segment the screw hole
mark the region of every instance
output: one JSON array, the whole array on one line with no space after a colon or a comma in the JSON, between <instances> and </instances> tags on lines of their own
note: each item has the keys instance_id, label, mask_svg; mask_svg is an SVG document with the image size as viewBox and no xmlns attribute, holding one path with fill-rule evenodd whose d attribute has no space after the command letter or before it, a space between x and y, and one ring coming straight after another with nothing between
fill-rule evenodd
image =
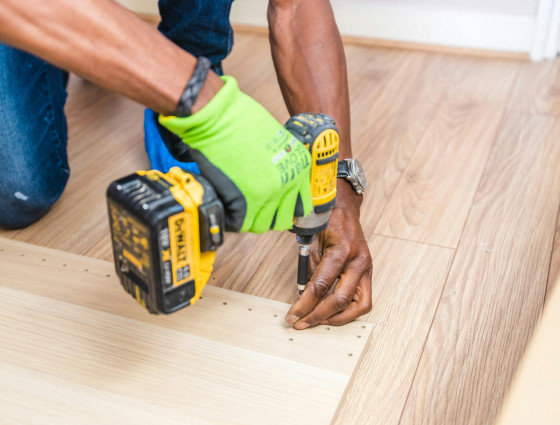
<instances>
[{"instance_id":1,"label":"screw hole","mask_svg":"<svg viewBox=\"0 0 560 425\"><path fill-rule=\"evenodd\" d=\"M274 319L275 318L279 316L276 314L273 315Z\"/></svg>"},{"instance_id":2,"label":"screw hole","mask_svg":"<svg viewBox=\"0 0 560 425\"><path fill-rule=\"evenodd\" d=\"M352 353L348 353L348 356L351 357L354 355Z\"/></svg>"},{"instance_id":3,"label":"screw hole","mask_svg":"<svg viewBox=\"0 0 560 425\"><path fill-rule=\"evenodd\" d=\"M252 308L248 308L248 311L252 311Z\"/></svg>"},{"instance_id":4,"label":"screw hole","mask_svg":"<svg viewBox=\"0 0 560 425\"><path fill-rule=\"evenodd\" d=\"M24 257L26 255L24 254L20 254L21 257Z\"/></svg>"},{"instance_id":5,"label":"screw hole","mask_svg":"<svg viewBox=\"0 0 560 425\"><path fill-rule=\"evenodd\" d=\"M227 302L223 302L223 305L227 305Z\"/></svg>"},{"instance_id":6,"label":"screw hole","mask_svg":"<svg viewBox=\"0 0 560 425\"><path fill-rule=\"evenodd\" d=\"M361 335L357 335L357 338L361 338Z\"/></svg>"},{"instance_id":7,"label":"screw hole","mask_svg":"<svg viewBox=\"0 0 560 425\"><path fill-rule=\"evenodd\" d=\"M330 330L330 327L327 327L324 329L329 330Z\"/></svg>"},{"instance_id":8,"label":"screw hole","mask_svg":"<svg viewBox=\"0 0 560 425\"><path fill-rule=\"evenodd\" d=\"M62 267L66 267L67 265L68 264L63 264Z\"/></svg>"},{"instance_id":9,"label":"screw hole","mask_svg":"<svg viewBox=\"0 0 560 425\"><path fill-rule=\"evenodd\" d=\"M43 262L44 262L47 260L45 259L40 260Z\"/></svg>"},{"instance_id":10,"label":"screw hole","mask_svg":"<svg viewBox=\"0 0 560 425\"><path fill-rule=\"evenodd\" d=\"M85 268L84 272L88 272L90 270L86 269Z\"/></svg>"},{"instance_id":11,"label":"screw hole","mask_svg":"<svg viewBox=\"0 0 560 425\"><path fill-rule=\"evenodd\" d=\"M289 338L289 341L293 341L293 338Z\"/></svg>"},{"instance_id":12,"label":"screw hole","mask_svg":"<svg viewBox=\"0 0 560 425\"><path fill-rule=\"evenodd\" d=\"M106 277L108 278L112 275L109 274L107 274Z\"/></svg>"},{"instance_id":13,"label":"screw hole","mask_svg":"<svg viewBox=\"0 0 560 425\"><path fill-rule=\"evenodd\" d=\"M200 295L199 299L203 299L202 295L201 297Z\"/></svg>"},{"instance_id":14,"label":"screw hole","mask_svg":"<svg viewBox=\"0 0 560 425\"><path fill-rule=\"evenodd\" d=\"M366 326L364 325L361 326L362 329L366 329Z\"/></svg>"}]
</instances>

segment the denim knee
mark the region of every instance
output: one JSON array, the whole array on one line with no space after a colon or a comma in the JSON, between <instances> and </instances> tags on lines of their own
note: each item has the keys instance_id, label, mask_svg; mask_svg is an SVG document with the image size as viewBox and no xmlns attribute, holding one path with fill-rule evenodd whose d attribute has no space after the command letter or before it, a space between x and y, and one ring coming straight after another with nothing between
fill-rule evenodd
<instances>
[{"instance_id":1,"label":"denim knee","mask_svg":"<svg viewBox=\"0 0 560 425\"><path fill-rule=\"evenodd\" d=\"M62 193L68 179L68 175L58 180L54 183L40 175L35 176L15 173L9 176L3 175L0 187L0 197L1 201L0 216L0 226L3 227L13 229L25 227L35 222L48 212L51 207L58 199Z\"/></svg>"},{"instance_id":2,"label":"denim knee","mask_svg":"<svg viewBox=\"0 0 560 425\"><path fill-rule=\"evenodd\" d=\"M67 77L65 72L33 56L16 49L0 44L0 114L1 118L0 123L0 226L11 228L25 227L40 218L60 196L66 184L69 174L66 152L67 133L64 106L66 95L65 85Z\"/></svg>"}]
</instances>

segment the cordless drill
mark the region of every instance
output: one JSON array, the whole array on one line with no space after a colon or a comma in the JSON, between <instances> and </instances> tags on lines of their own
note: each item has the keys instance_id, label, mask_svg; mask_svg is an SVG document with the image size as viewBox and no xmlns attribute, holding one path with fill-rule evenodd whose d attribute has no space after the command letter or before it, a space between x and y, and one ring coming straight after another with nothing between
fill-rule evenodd
<instances>
[{"instance_id":1,"label":"cordless drill","mask_svg":"<svg viewBox=\"0 0 560 425\"><path fill-rule=\"evenodd\" d=\"M175 166L167 174L155 170L140 171L111 183L107 191L107 197L115 267L123 288L151 313L171 313L197 301L211 274L217 248L223 244L225 216L224 207L210 182L200 175L188 173ZM315 234L326 228L336 198L336 180L339 138L333 119L323 114L300 114L290 118L285 127L309 149L312 157L311 176L311 188L314 212L306 216L295 219L293 231L301 244L298 265L298 286L301 290L307 282L307 274L309 246Z\"/></svg>"},{"instance_id":2,"label":"cordless drill","mask_svg":"<svg viewBox=\"0 0 560 425\"><path fill-rule=\"evenodd\" d=\"M312 159L311 174L311 190L313 205L313 211L304 217L300 217L295 220L293 228L289 231L296 233L296 239L299 244L297 280L299 296L303 293L308 281L307 277L309 261L310 245L313 241L314 235L326 229L328 225L331 211L334 207L336 199L336 186L339 150L339 136L333 118L323 114L299 114L289 119L285 127L300 139L306 146L311 154Z\"/></svg>"}]
</instances>

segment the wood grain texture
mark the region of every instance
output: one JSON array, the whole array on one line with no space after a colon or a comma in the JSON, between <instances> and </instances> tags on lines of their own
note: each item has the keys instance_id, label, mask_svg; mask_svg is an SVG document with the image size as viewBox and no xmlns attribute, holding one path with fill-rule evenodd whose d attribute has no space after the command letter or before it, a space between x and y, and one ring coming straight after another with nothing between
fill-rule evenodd
<instances>
[{"instance_id":1,"label":"wood grain texture","mask_svg":"<svg viewBox=\"0 0 560 425\"><path fill-rule=\"evenodd\" d=\"M472 153L456 130L466 128L465 135L478 127L483 136L482 122L493 125L492 116L507 103L507 111L554 115L558 114L558 61L529 64L351 45L346 50L352 109L353 150L365 167L371 185L362 205L362 223L374 257L374 311L365 319L374 323L376 334L340 408L338 421L379 419L393 424L407 399L401 423L489 423L501 401L544 298L542 283L550 261L549 291L560 268L559 236L555 238L552 260L544 255L553 245L555 192L549 188L560 172L550 139L558 129L546 119L510 116L484 170L477 195L472 192L488 151L479 139L472 146ZM70 182L61 199L45 217L28 229L16 231L0 230L0 235L105 260L112 260L104 191L110 180L149 166L142 143L142 107L72 76L68 103ZM218 252L210 284L291 303L295 294L296 247L293 235L270 232L265 235L227 235L225 244ZM50 419L76 418L81 406L76 404L76 394L87 394L88 400L103 400L98 423L107 423L113 411L122 414L123 422L131 422L140 417L153 424L164 413L175 422L184 416L162 407L145 408L142 402L46 373L12 365L9 371L2 365L0 383L8 394L24 393L33 397L37 410L61 397L66 400ZM225 72L236 76L242 89L261 102L281 122L288 116L275 78L266 37L237 33L233 52L224 63ZM35 285L45 277L38 273L32 286L12 286L14 290L57 300L68 315L67 304L107 314L124 314L149 326L151 319L112 281L110 296L99 293L82 267L72 270L74 281L89 288L87 298L73 287L60 290L60 282L47 286ZM431 243L437 240L456 246L456 236L467 222L434 325L425 329L452 250L399 240L402 235ZM172 332L182 332L183 315L158 318L157 325ZM381 216L385 224L407 223L391 237L373 235ZM439 144L434 148L427 132L439 137L446 131L461 143ZM407 392L420 358L421 340L431 333L411 391ZM449 192L449 182L454 181L461 194L450 193L448 203L432 183ZM259 334L243 333L243 340L258 352ZM417 196L426 202L405 205L406 196ZM248 321L259 320L266 324L269 316L244 316ZM416 226L404 221L408 217L421 218ZM24 408L12 399L15 415ZM212 331L228 333L230 329L220 325ZM200 329L202 339L206 328L199 323L192 329ZM54 264L61 266L62 258L52 256ZM520 298L524 298L524 310L519 310ZM477 206L466 216L474 199ZM107 273L114 279L112 268L107 265ZM123 399L131 409L121 409ZM88 423L89 419L81 417L78 423ZM0 268L0 286L5 272ZM225 306L218 302L215 313ZM283 314L275 313L280 324ZM408 282L416 292L408 292ZM109 311L99 307L109 303ZM34 381L42 391L34 391Z\"/></svg>"},{"instance_id":2,"label":"wood grain texture","mask_svg":"<svg viewBox=\"0 0 560 425\"><path fill-rule=\"evenodd\" d=\"M367 173L369 187L364 199L361 211L362 224L367 238L371 235L382 212L427 127L433 119L433 114L440 97L440 92L428 90L426 83L432 78L428 69L428 60L426 55L418 53L412 54L390 51L375 51L356 47L348 51L348 63L351 106L353 113L352 120L353 154L360 159Z\"/></svg>"},{"instance_id":3,"label":"wood grain texture","mask_svg":"<svg viewBox=\"0 0 560 425\"><path fill-rule=\"evenodd\" d=\"M371 331L371 325L358 322L339 328L320 326L308 332L298 332L285 325L282 319L288 305L209 286L198 303L170 316L151 316L122 290L110 263L29 245L0 238L0 268L3 272L0 288L0 298L4 307L0 313L0 324L3 342L0 347L0 403L3 413L19 422L34 423L81 423L85 417L88 423L99 423L109 412L115 412L114 422L131 419L147 424L156 415L165 423L292 423L299 422L324 424L329 422ZM68 398L75 401L76 406L67 410Z\"/></svg>"},{"instance_id":4,"label":"wood grain texture","mask_svg":"<svg viewBox=\"0 0 560 425\"><path fill-rule=\"evenodd\" d=\"M508 110L528 113L560 116L560 63L557 59L553 61L544 61L536 63L528 63L520 64L520 73L509 104Z\"/></svg>"},{"instance_id":5,"label":"wood grain texture","mask_svg":"<svg viewBox=\"0 0 560 425\"><path fill-rule=\"evenodd\" d=\"M491 148L517 72L516 63L498 62L490 63L478 60L457 58L453 60L448 60L436 67L441 78L434 79L433 90L442 92L441 102L411 161L406 168L375 229L375 233L437 245L456 248L487 158Z\"/></svg>"},{"instance_id":6,"label":"wood grain texture","mask_svg":"<svg viewBox=\"0 0 560 425\"><path fill-rule=\"evenodd\" d=\"M481 175L503 113L501 109L490 106L442 108L437 113L432 124L425 134L415 155L408 165L381 217L375 229L375 233L447 247L456 248L460 238Z\"/></svg>"},{"instance_id":7,"label":"wood grain texture","mask_svg":"<svg viewBox=\"0 0 560 425\"><path fill-rule=\"evenodd\" d=\"M370 242L370 247L373 254L373 311L360 319L371 323L373 327L373 334L370 342L341 403L333 424L398 424L400 417L448 273L455 250L425 245L375 235Z\"/></svg>"},{"instance_id":8,"label":"wood grain texture","mask_svg":"<svg viewBox=\"0 0 560 425\"><path fill-rule=\"evenodd\" d=\"M519 425L531 423L542 425L557 425L560 421L560 406L558 399L560 392L560 343L558 336L558 329L560 322L560 286L551 293L540 321L514 380L511 390L496 425Z\"/></svg>"},{"instance_id":9,"label":"wood grain texture","mask_svg":"<svg viewBox=\"0 0 560 425\"><path fill-rule=\"evenodd\" d=\"M403 414L401 424L489 424L493 423L507 388L542 308L552 245L553 232L560 199L560 182L557 165L560 160L560 145L557 140L560 129L560 120L509 113L501 128L484 173L439 306Z\"/></svg>"}]
</instances>

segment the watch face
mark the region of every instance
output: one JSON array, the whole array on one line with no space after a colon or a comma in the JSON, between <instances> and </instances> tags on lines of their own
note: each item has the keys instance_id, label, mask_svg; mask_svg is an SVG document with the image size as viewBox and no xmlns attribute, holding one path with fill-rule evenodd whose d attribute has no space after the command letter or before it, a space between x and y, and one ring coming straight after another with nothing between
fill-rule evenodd
<instances>
[{"instance_id":1,"label":"watch face","mask_svg":"<svg viewBox=\"0 0 560 425\"><path fill-rule=\"evenodd\" d=\"M367 180L364 169L363 168L360 163L357 159L353 159L350 163L350 174L354 177L356 181L363 189L363 190L367 189L368 185Z\"/></svg>"}]
</instances>

